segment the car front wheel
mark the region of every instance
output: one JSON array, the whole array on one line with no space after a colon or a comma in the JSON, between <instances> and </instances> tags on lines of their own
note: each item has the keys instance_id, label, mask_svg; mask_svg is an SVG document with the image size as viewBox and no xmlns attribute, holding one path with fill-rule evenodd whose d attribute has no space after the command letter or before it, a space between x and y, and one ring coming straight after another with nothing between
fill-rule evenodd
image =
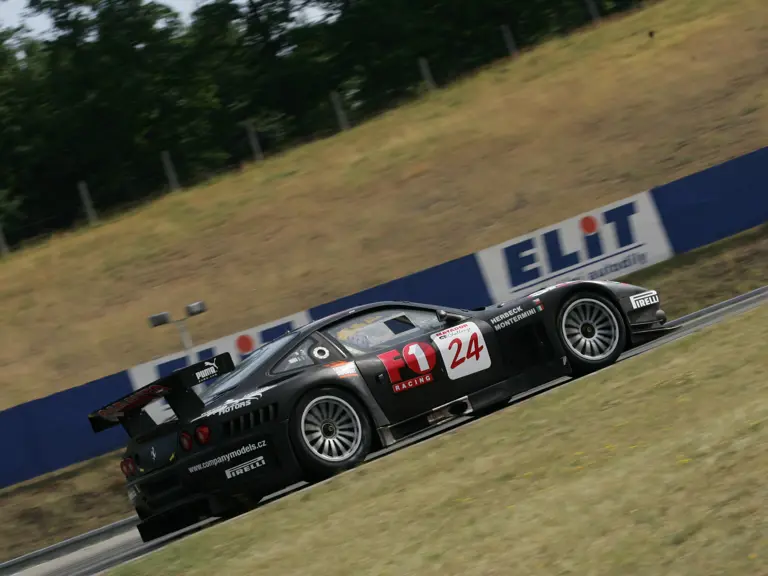
<instances>
[{"instance_id":1,"label":"car front wheel","mask_svg":"<svg viewBox=\"0 0 768 576\"><path fill-rule=\"evenodd\" d=\"M370 420L365 409L353 395L335 388L323 388L310 392L301 399L295 408L291 422L291 437L298 458L309 478L314 481L324 479L344 470L352 468L361 463L370 452L372 444L372 429Z\"/></svg>"},{"instance_id":2,"label":"car front wheel","mask_svg":"<svg viewBox=\"0 0 768 576\"><path fill-rule=\"evenodd\" d=\"M624 350L626 343L626 327L620 313L614 304L602 295L591 293L578 293L566 301L558 314L557 325L559 335L575 374L582 375L598 370L614 363Z\"/></svg>"}]
</instances>

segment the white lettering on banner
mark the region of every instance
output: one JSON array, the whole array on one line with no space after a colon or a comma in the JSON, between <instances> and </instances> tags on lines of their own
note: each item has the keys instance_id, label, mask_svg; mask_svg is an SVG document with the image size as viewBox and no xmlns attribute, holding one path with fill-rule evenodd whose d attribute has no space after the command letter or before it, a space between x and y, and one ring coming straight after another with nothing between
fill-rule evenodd
<instances>
[{"instance_id":1,"label":"white lettering on banner","mask_svg":"<svg viewBox=\"0 0 768 576\"><path fill-rule=\"evenodd\" d=\"M528 294L549 285L574 280L605 280L621 276L671 258L673 254L671 245L650 194L645 192L620 201L478 252L476 256L482 274L493 302L508 300L511 295Z\"/></svg>"},{"instance_id":2,"label":"white lettering on banner","mask_svg":"<svg viewBox=\"0 0 768 576\"><path fill-rule=\"evenodd\" d=\"M659 303L660 300L657 292L652 290L641 294L630 297L630 299L633 309L637 309L653 305Z\"/></svg>"},{"instance_id":3,"label":"white lettering on banner","mask_svg":"<svg viewBox=\"0 0 768 576\"><path fill-rule=\"evenodd\" d=\"M440 351L449 379L454 380L488 369L491 365L491 358L482 333L477 325L472 322L467 322L460 325L452 327L432 335L431 338Z\"/></svg>"}]
</instances>

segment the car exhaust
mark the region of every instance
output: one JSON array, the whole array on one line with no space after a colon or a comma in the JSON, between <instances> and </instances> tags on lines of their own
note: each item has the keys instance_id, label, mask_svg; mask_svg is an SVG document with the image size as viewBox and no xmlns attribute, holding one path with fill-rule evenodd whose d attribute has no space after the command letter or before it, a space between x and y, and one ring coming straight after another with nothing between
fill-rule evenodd
<instances>
[{"instance_id":1,"label":"car exhaust","mask_svg":"<svg viewBox=\"0 0 768 576\"><path fill-rule=\"evenodd\" d=\"M470 408L469 404L466 400L461 400L449 406L449 412L454 416L460 416L468 412Z\"/></svg>"},{"instance_id":2,"label":"car exhaust","mask_svg":"<svg viewBox=\"0 0 768 576\"><path fill-rule=\"evenodd\" d=\"M472 408L467 397L465 397L448 404L435 408L427 415L428 423L433 424L446 421L472 412Z\"/></svg>"}]
</instances>

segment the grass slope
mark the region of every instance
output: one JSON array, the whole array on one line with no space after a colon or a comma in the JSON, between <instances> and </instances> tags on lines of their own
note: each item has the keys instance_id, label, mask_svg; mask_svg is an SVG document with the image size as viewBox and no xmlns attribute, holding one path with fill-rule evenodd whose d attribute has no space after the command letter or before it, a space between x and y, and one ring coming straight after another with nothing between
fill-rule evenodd
<instances>
[{"instance_id":1,"label":"grass slope","mask_svg":"<svg viewBox=\"0 0 768 576\"><path fill-rule=\"evenodd\" d=\"M37 549L126 517L133 513L125 494L123 478L118 467L119 453L104 456L0 491L0 507L4 513L4 522L0 524L0 561ZM676 317L755 288L768 284L768 224L737 236L679 257L636 274L628 279L659 289L670 317Z\"/></svg>"},{"instance_id":2,"label":"grass slope","mask_svg":"<svg viewBox=\"0 0 768 576\"><path fill-rule=\"evenodd\" d=\"M96 228L64 234L0 262L0 363L3 373L0 409L82 383L178 349L174 330L148 330L146 316L166 309L178 315L186 303L205 298L211 311L190 326L197 342L225 335L454 258L764 146L768 132L768 11L763 0L666 0L645 10L564 39L553 40L512 62L503 62L453 86L329 140L308 145L197 189L177 193Z\"/></svg>"},{"instance_id":3,"label":"grass slope","mask_svg":"<svg viewBox=\"0 0 768 576\"><path fill-rule=\"evenodd\" d=\"M195 576L214 572L232 575L325 575L331 566L335 575L588 574L625 576L645 574L765 574L768 534L768 520L764 512L768 489L764 480L768 457L768 305L537 398L335 478L311 491L297 494L199 534L110 572L116 576L162 573Z\"/></svg>"}]
</instances>

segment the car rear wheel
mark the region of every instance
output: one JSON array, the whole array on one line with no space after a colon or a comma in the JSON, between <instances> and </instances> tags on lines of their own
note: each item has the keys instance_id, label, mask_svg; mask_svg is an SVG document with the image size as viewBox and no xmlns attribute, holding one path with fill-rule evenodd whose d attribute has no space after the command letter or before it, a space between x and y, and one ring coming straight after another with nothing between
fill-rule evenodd
<instances>
[{"instance_id":1,"label":"car rear wheel","mask_svg":"<svg viewBox=\"0 0 768 576\"><path fill-rule=\"evenodd\" d=\"M303 468L312 481L324 479L344 470L354 467L361 463L370 452L372 443L372 430L370 420L365 409L353 395L335 388L324 388L312 391L302 398L295 408L291 423L291 437L298 458Z\"/></svg>"},{"instance_id":2,"label":"car rear wheel","mask_svg":"<svg viewBox=\"0 0 768 576\"><path fill-rule=\"evenodd\" d=\"M616 362L626 345L626 326L620 313L614 304L602 295L594 293L578 293L566 301L561 308L557 320L558 333L575 374L581 375L593 372Z\"/></svg>"}]
</instances>

